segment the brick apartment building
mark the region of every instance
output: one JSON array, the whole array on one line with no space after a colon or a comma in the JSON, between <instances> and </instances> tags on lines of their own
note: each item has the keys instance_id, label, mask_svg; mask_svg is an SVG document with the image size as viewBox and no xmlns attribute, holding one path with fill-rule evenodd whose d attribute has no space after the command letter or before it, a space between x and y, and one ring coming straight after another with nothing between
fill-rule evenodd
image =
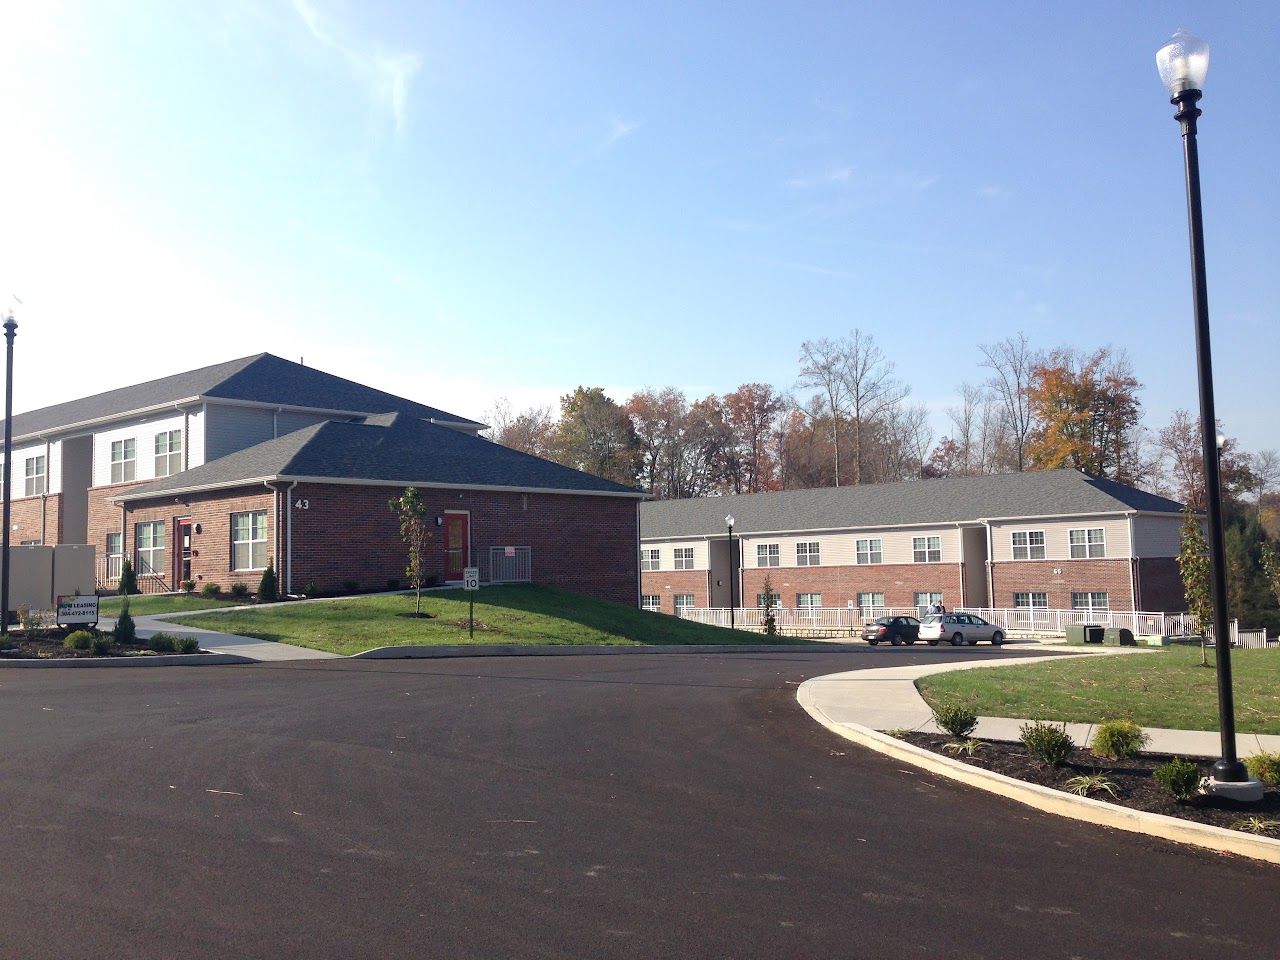
<instances>
[{"instance_id":1,"label":"brick apartment building","mask_svg":"<svg viewBox=\"0 0 1280 960\"><path fill-rule=\"evenodd\" d=\"M1169 611L1186 610L1177 560L1183 507L1172 500L1076 471L1062 470L644 503L640 505L642 606L674 614L678 607L728 607L731 582L737 606L762 606L766 576L770 579L774 605L786 607L924 608L936 600L949 607ZM736 519L732 557L725 516Z\"/></svg>"},{"instance_id":2,"label":"brick apartment building","mask_svg":"<svg viewBox=\"0 0 1280 960\"><path fill-rule=\"evenodd\" d=\"M477 435L483 424L267 354L260 354L14 416L12 469L13 543L91 543L99 550L99 582L113 583L126 556L140 573L175 591L183 582L256 585L269 560L287 592L382 588L405 577L406 550L388 502L410 486L417 487L435 522L426 572L444 582L459 581L464 567L479 566L483 580L526 579L631 604L637 597L637 504L644 495L636 490L494 444Z\"/></svg>"}]
</instances>

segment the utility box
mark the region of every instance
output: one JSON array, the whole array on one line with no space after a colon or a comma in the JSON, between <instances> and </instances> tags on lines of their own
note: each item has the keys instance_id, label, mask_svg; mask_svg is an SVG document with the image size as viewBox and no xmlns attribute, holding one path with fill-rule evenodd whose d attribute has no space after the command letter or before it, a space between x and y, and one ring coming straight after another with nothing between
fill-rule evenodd
<instances>
[{"instance_id":1,"label":"utility box","mask_svg":"<svg viewBox=\"0 0 1280 960\"><path fill-rule=\"evenodd\" d=\"M1107 645L1130 646L1136 646L1136 641L1133 632L1127 628L1119 627L1109 627L1105 629L1104 640Z\"/></svg>"},{"instance_id":2,"label":"utility box","mask_svg":"<svg viewBox=\"0 0 1280 960\"><path fill-rule=\"evenodd\" d=\"M1104 643L1105 633L1104 627L1100 625L1083 625L1084 637L1083 642L1087 644L1098 644L1100 645Z\"/></svg>"},{"instance_id":3,"label":"utility box","mask_svg":"<svg viewBox=\"0 0 1280 960\"><path fill-rule=\"evenodd\" d=\"M1070 644L1081 644L1085 642L1085 626L1078 624L1068 624L1065 629L1066 642Z\"/></svg>"}]
</instances>

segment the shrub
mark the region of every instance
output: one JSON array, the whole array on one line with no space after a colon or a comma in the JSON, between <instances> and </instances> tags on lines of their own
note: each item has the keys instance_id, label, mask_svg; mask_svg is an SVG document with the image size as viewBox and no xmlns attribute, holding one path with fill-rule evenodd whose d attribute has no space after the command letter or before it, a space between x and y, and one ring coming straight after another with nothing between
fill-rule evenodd
<instances>
[{"instance_id":1,"label":"shrub","mask_svg":"<svg viewBox=\"0 0 1280 960\"><path fill-rule=\"evenodd\" d=\"M249 595L249 589L247 585L242 582L237 582L232 584L229 591L232 597L239 599L247 598Z\"/></svg>"},{"instance_id":2,"label":"shrub","mask_svg":"<svg viewBox=\"0 0 1280 960\"><path fill-rule=\"evenodd\" d=\"M218 597L221 591L220 584L213 582L209 582L204 584L201 589L201 593L204 597L212 599Z\"/></svg>"},{"instance_id":3,"label":"shrub","mask_svg":"<svg viewBox=\"0 0 1280 960\"><path fill-rule=\"evenodd\" d=\"M1067 760L1077 746L1065 729L1065 724L1056 724L1039 721L1021 725L1020 732L1020 739L1029 752L1044 765L1059 766Z\"/></svg>"},{"instance_id":4,"label":"shrub","mask_svg":"<svg viewBox=\"0 0 1280 960\"><path fill-rule=\"evenodd\" d=\"M1106 774L1100 773L1076 776L1064 782L1065 789L1080 796L1086 796L1095 792L1105 792L1115 799L1118 795L1115 784Z\"/></svg>"},{"instance_id":5,"label":"shrub","mask_svg":"<svg viewBox=\"0 0 1280 960\"><path fill-rule=\"evenodd\" d=\"M265 603L272 603L278 601L278 579L272 563L270 560L261 577L257 592L258 601Z\"/></svg>"},{"instance_id":6,"label":"shrub","mask_svg":"<svg viewBox=\"0 0 1280 960\"><path fill-rule=\"evenodd\" d=\"M171 653L175 651L177 638L173 635L165 632L156 632L148 641L148 645L150 649L158 653Z\"/></svg>"},{"instance_id":7,"label":"shrub","mask_svg":"<svg viewBox=\"0 0 1280 960\"><path fill-rule=\"evenodd\" d=\"M122 602L120 612L113 631L113 636L116 643L123 645L131 645L137 642L135 623L129 611L129 601L126 597Z\"/></svg>"},{"instance_id":8,"label":"shrub","mask_svg":"<svg viewBox=\"0 0 1280 960\"><path fill-rule=\"evenodd\" d=\"M195 591L196 581L188 579L181 582L182 589L187 593L191 593Z\"/></svg>"},{"instance_id":9,"label":"shrub","mask_svg":"<svg viewBox=\"0 0 1280 960\"><path fill-rule=\"evenodd\" d=\"M1271 753L1263 751L1253 756L1246 758L1244 762L1250 775L1272 786L1280 786L1280 753Z\"/></svg>"},{"instance_id":10,"label":"shrub","mask_svg":"<svg viewBox=\"0 0 1280 960\"><path fill-rule=\"evenodd\" d=\"M1270 835L1280 832L1280 820L1272 820L1256 816L1252 816L1245 819L1235 821L1231 825L1231 829L1262 835Z\"/></svg>"},{"instance_id":11,"label":"shrub","mask_svg":"<svg viewBox=\"0 0 1280 960\"><path fill-rule=\"evenodd\" d=\"M138 592L136 574L129 558L124 558L122 562L121 571L119 579L118 592L122 595L136 594Z\"/></svg>"},{"instance_id":12,"label":"shrub","mask_svg":"<svg viewBox=\"0 0 1280 960\"><path fill-rule=\"evenodd\" d=\"M358 581L352 580L343 581L343 591L346 593L355 593L359 591L360 585Z\"/></svg>"},{"instance_id":13,"label":"shrub","mask_svg":"<svg viewBox=\"0 0 1280 960\"><path fill-rule=\"evenodd\" d=\"M199 642L197 638L193 636L178 636L174 638L174 646L175 652L182 654L193 654L199 651Z\"/></svg>"},{"instance_id":14,"label":"shrub","mask_svg":"<svg viewBox=\"0 0 1280 960\"><path fill-rule=\"evenodd\" d=\"M400 580L392 578L387 581L386 586L388 591L396 591L400 590Z\"/></svg>"},{"instance_id":15,"label":"shrub","mask_svg":"<svg viewBox=\"0 0 1280 960\"><path fill-rule=\"evenodd\" d=\"M1117 760L1122 760L1133 756L1140 752L1150 739L1140 726L1128 720L1113 720L1098 724L1090 748L1096 756Z\"/></svg>"},{"instance_id":16,"label":"shrub","mask_svg":"<svg viewBox=\"0 0 1280 960\"><path fill-rule=\"evenodd\" d=\"M962 754L966 756L972 757L989 746L983 741L971 738L967 738L950 742L943 745L943 749L948 752L957 755Z\"/></svg>"},{"instance_id":17,"label":"shrub","mask_svg":"<svg viewBox=\"0 0 1280 960\"><path fill-rule=\"evenodd\" d=\"M1156 768L1152 775L1159 785L1181 802L1188 801L1197 795L1203 777L1197 763L1179 758L1174 759Z\"/></svg>"},{"instance_id":18,"label":"shrub","mask_svg":"<svg viewBox=\"0 0 1280 960\"><path fill-rule=\"evenodd\" d=\"M972 710L962 705L954 704L946 704L934 709L934 720L937 726L959 740L967 739L977 726L978 718Z\"/></svg>"},{"instance_id":19,"label":"shrub","mask_svg":"<svg viewBox=\"0 0 1280 960\"><path fill-rule=\"evenodd\" d=\"M112 638L107 635L103 635L95 634L92 638L90 649L95 656L102 656L109 653L112 645Z\"/></svg>"},{"instance_id":20,"label":"shrub","mask_svg":"<svg viewBox=\"0 0 1280 960\"><path fill-rule=\"evenodd\" d=\"M65 637L63 643L64 647L69 650L78 650L82 651L91 649L95 638L95 634L88 630L76 630Z\"/></svg>"},{"instance_id":21,"label":"shrub","mask_svg":"<svg viewBox=\"0 0 1280 960\"><path fill-rule=\"evenodd\" d=\"M317 596L319 592L318 584L313 579L304 584L303 591L304 596L311 597Z\"/></svg>"}]
</instances>

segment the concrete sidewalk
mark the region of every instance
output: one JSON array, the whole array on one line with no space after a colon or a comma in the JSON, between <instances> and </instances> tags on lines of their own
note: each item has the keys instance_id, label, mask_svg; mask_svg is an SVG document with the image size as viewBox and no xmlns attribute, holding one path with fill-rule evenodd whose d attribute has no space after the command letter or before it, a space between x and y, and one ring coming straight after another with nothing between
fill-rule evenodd
<instances>
[{"instance_id":1,"label":"concrete sidewalk","mask_svg":"<svg viewBox=\"0 0 1280 960\"><path fill-rule=\"evenodd\" d=\"M806 682L808 705L836 725L858 725L878 730L904 729L918 732L941 733L932 720L932 711L913 684L920 677L954 670L1033 663L1059 659L1059 655L1023 658L1004 658L956 663L880 668L842 673L815 678ZM1158 728L1144 728L1151 740L1145 749L1152 752L1191 757L1217 757L1220 752L1220 735L1215 731L1189 731ZM1023 719L980 717L974 737L1002 741L1018 741ZM1280 752L1280 735L1237 734L1238 756L1247 757L1262 751ZM1092 738L1095 724L1067 723L1067 730L1079 747L1087 747ZM1081 655L1145 655L1140 652L1108 650Z\"/></svg>"},{"instance_id":2,"label":"concrete sidewalk","mask_svg":"<svg viewBox=\"0 0 1280 960\"><path fill-rule=\"evenodd\" d=\"M143 639L150 638L154 633L163 632L179 636L191 636L197 638L202 649L215 653L233 654L264 662L337 658L336 654L288 644L171 623L161 617L134 616L138 636ZM114 628L115 620L111 618L102 618L98 628L108 632Z\"/></svg>"}]
</instances>

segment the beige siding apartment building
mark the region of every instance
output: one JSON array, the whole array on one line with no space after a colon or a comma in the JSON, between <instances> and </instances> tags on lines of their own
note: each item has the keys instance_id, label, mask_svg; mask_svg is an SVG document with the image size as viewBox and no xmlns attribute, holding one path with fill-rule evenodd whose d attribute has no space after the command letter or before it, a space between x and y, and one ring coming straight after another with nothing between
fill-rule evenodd
<instances>
[{"instance_id":1,"label":"beige siding apartment building","mask_svg":"<svg viewBox=\"0 0 1280 960\"><path fill-rule=\"evenodd\" d=\"M936 601L948 607L1069 609L1095 611L1180 611L1186 609L1177 563L1183 506L1169 499L1075 471L1061 470L863 486L790 491L693 500L648 502L641 505L641 603L646 608L675 614L679 608L730 606L762 606L768 577L775 606L790 607L924 608ZM725 517L735 519L732 554Z\"/></svg>"}]
</instances>

